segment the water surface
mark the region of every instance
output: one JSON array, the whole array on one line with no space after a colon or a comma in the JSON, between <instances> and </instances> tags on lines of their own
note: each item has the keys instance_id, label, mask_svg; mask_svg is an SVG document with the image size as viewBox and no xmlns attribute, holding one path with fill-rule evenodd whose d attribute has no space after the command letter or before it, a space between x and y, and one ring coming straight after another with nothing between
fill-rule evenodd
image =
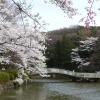
<instances>
[{"instance_id":1,"label":"water surface","mask_svg":"<svg viewBox=\"0 0 100 100\"><path fill-rule=\"evenodd\" d=\"M80 83L76 82L78 83L70 82L55 82L49 83L51 82L47 82L41 81L43 82L36 82L26 86L21 87L17 89L13 89L6 91L0 96L0 100L100 100L100 83Z\"/></svg>"}]
</instances>

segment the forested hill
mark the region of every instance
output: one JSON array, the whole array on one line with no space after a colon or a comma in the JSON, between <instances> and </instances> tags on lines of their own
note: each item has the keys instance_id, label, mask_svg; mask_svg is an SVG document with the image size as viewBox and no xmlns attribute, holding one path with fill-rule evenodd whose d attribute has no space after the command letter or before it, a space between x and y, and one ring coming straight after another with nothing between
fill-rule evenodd
<instances>
[{"instance_id":1,"label":"forested hill","mask_svg":"<svg viewBox=\"0 0 100 100\"><path fill-rule=\"evenodd\" d=\"M92 36L90 35L95 36L95 35L98 36L100 32L100 27L92 27L89 29L88 30L82 26L74 26L76 27L66 28L56 30L50 31L47 33L48 37L48 38L54 40L51 42L62 39L62 35L63 37L64 35L71 38L78 38L76 37L80 38L84 38L88 36Z\"/></svg>"},{"instance_id":2,"label":"forested hill","mask_svg":"<svg viewBox=\"0 0 100 100\"><path fill-rule=\"evenodd\" d=\"M90 27L92 28L87 30L87 29L81 26L77 26L77 27L70 28L66 28L52 31L48 32L47 44L46 57L48 58L46 62L47 66L51 68L51 67L64 68L70 70L75 70L87 72L93 72L100 71L100 27ZM75 53L73 58L75 58L75 54L77 56L75 60L78 59L79 61L79 63L72 63L71 53L73 48L76 50L79 50L78 53ZM91 39L96 39L94 38L98 38L97 42L95 43L93 42L92 44ZM80 62L81 64L86 63L80 67L82 69L79 69ZM83 44L80 43L82 42ZM81 60L84 59L86 60ZM88 64L90 65L86 65L87 64ZM86 66L84 67L85 64ZM91 50L92 48L92 52ZM78 54L79 52L79 56ZM83 59L80 59L81 58Z\"/></svg>"}]
</instances>

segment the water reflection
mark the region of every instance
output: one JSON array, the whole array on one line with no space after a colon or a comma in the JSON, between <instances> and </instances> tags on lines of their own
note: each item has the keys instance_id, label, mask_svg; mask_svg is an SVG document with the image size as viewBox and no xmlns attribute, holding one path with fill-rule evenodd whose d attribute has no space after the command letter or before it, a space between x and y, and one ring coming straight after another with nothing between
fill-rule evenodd
<instances>
[{"instance_id":1,"label":"water reflection","mask_svg":"<svg viewBox=\"0 0 100 100\"><path fill-rule=\"evenodd\" d=\"M21 87L21 88L9 90L4 93L0 96L0 100L100 100L100 84L98 83L70 83L66 82L68 83L34 83L30 85Z\"/></svg>"}]
</instances>

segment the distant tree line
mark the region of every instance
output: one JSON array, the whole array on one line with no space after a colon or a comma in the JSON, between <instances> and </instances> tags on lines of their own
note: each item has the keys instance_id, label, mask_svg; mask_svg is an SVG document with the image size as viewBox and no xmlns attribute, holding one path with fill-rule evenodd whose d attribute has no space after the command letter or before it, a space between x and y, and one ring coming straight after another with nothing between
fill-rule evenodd
<instances>
[{"instance_id":1,"label":"distant tree line","mask_svg":"<svg viewBox=\"0 0 100 100\"><path fill-rule=\"evenodd\" d=\"M91 36L94 37L100 37L99 33L100 31L100 27L91 27L91 29L89 30L87 30L83 27L79 26L75 32L76 32L76 35L71 35L75 33L73 31L73 33L69 35L68 30L69 29L64 29L64 32L63 29L51 32L52 33L49 33L50 38L51 38L49 42L47 43L46 56L47 60L46 61L47 67L58 68L72 70L76 70L77 68L76 64L75 64L70 60L72 60L71 57L71 53L73 48L78 47L79 47L80 43L79 41L84 40L82 41L86 40L86 38ZM90 65L88 66L84 66L86 67L82 68L84 71L91 72L100 71L100 48L99 50L100 44L100 38L94 47L93 52L89 54L84 54L79 52L80 56L85 56L87 59L88 55L89 57ZM64 34L61 34L62 32ZM89 56L90 54L92 56ZM59 36L60 33L61 35Z\"/></svg>"}]
</instances>

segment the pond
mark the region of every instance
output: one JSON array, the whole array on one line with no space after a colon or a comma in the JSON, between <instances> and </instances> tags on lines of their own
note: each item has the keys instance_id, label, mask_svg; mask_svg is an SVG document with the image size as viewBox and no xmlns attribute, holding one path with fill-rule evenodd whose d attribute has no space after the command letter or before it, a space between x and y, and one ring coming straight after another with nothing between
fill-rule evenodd
<instances>
[{"instance_id":1,"label":"pond","mask_svg":"<svg viewBox=\"0 0 100 100\"><path fill-rule=\"evenodd\" d=\"M100 100L100 83L81 83L75 82L77 83L73 82L61 82L57 81L53 82L48 81L44 82L46 81L39 82L39 81L16 89L11 89L6 91L1 95L0 96L0 100Z\"/></svg>"}]
</instances>

